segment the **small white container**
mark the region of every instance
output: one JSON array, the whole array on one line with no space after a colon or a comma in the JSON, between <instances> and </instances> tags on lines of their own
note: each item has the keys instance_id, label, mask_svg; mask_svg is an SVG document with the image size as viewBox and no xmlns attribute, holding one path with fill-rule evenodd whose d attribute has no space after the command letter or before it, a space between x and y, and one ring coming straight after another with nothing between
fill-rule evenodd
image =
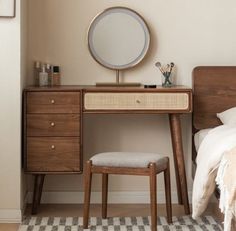
<instances>
[{"instance_id":1,"label":"small white container","mask_svg":"<svg viewBox=\"0 0 236 231\"><path fill-rule=\"evenodd\" d=\"M39 74L39 86L48 86L48 72L47 74L46 69L44 65L43 64L42 70Z\"/></svg>"}]
</instances>

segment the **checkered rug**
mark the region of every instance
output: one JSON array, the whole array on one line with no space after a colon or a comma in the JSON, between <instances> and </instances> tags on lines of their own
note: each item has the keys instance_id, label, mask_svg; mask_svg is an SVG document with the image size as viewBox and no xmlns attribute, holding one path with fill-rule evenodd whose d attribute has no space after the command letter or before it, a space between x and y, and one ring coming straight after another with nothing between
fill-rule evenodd
<instances>
[{"instance_id":1,"label":"checkered rug","mask_svg":"<svg viewBox=\"0 0 236 231\"><path fill-rule=\"evenodd\" d=\"M26 217L23 221L18 231L81 231L84 229L82 227L83 221L82 217ZM90 229L87 230L96 231L150 231L150 217L116 217L104 219L93 217L90 220ZM168 224L165 217L158 217L158 231L171 231L175 230L182 231L221 231L223 230L220 224L215 221L211 216L206 216L199 219L195 221L189 216L185 216L181 217L173 217L173 224L169 225Z\"/></svg>"}]
</instances>

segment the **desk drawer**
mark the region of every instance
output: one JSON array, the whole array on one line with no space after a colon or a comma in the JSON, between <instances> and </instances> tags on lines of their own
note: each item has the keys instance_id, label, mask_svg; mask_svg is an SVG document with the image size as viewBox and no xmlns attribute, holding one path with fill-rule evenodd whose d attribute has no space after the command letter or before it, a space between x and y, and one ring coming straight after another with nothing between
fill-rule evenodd
<instances>
[{"instance_id":1,"label":"desk drawer","mask_svg":"<svg viewBox=\"0 0 236 231\"><path fill-rule=\"evenodd\" d=\"M66 172L81 171L80 164L80 145L78 137L68 138L62 138L56 137L52 138L36 137L27 137L27 166L25 170L35 172Z\"/></svg>"},{"instance_id":2,"label":"desk drawer","mask_svg":"<svg viewBox=\"0 0 236 231\"><path fill-rule=\"evenodd\" d=\"M28 114L27 117L27 136L79 136L80 134L80 118L79 114Z\"/></svg>"},{"instance_id":3,"label":"desk drawer","mask_svg":"<svg viewBox=\"0 0 236 231\"><path fill-rule=\"evenodd\" d=\"M103 93L87 92L84 96L84 109L87 110L189 110L189 94L185 92L165 93L109 93L105 92Z\"/></svg>"},{"instance_id":4,"label":"desk drawer","mask_svg":"<svg viewBox=\"0 0 236 231\"><path fill-rule=\"evenodd\" d=\"M27 113L80 113L80 92L28 92L27 95Z\"/></svg>"}]
</instances>

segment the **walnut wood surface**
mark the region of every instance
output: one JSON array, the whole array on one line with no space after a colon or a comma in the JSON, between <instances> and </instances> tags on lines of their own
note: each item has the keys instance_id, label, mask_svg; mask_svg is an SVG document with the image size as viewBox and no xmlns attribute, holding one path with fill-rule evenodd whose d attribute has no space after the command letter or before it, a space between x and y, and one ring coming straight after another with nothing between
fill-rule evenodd
<instances>
[{"instance_id":1,"label":"walnut wood surface","mask_svg":"<svg viewBox=\"0 0 236 231\"><path fill-rule=\"evenodd\" d=\"M182 136L181 125L180 118L178 114L170 114L169 116L170 126L172 141L173 154L174 158L175 168L176 177L177 189L179 203L184 205L185 212L186 214L190 214L190 210L188 197L188 193L186 175L184 157L183 151Z\"/></svg>"},{"instance_id":2,"label":"walnut wood surface","mask_svg":"<svg viewBox=\"0 0 236 231\"><path fill-rule=\"evenodd\" d=\"M216 117L216 113L218 113L230 108L236 106L236 67L230 67L210 66L208 67L196 67L193 71L193 82L194 98L193 102L194 106L193 115L193 122L194 128L198 130L217 126L221 124L220 120Z\"/></svg>"},{"instance_id":3,"label":"walnut wood surface","mask_svg":"<svg viewBox=\"0 0 236 231\"><path fill-rule=\"evenodd\" d=\"M171 194L171 190L170 173L170 167L168 162L167 167L164 171L164 176L165 190L166 206L167 217L167 221L168 223L172 223L172 209ZM169 158L168 161L169 163Z\"/></svg>"},{"instance_id":4,"label":"walnut wood surface","mask_svg":"<svg viewBox=\"0 0 236 231\"><path fill-rule=\"evenodd\" d=\"M83 86L82 88L84 93L87 92L181 92L192 91L191 88L185 86L179 85L178 85L171 87L165 88L161 86L157 86L156 88L143 88L145 87L141 85L140 87L109 87L91 86Z\"/></svg>"},{"instance_id":5,"label":"walnut wood surface","mask_svg":"<svg viewBox=\"0 0 236 231\"><path fill-rule=\"evenodd\" d=\"M28 114L27 117L27 136L76 136L80 136L80 115L78 114Z\"/></svg>"},{"instance_id":6,"label":"walnut wood surface","mask_svg":"<svg viewBox=\"0 0 236 231\"><path fill-rule=\"evenodd\" d=\"M133 168L117 167L113 167L95 166L94 165L91 167L92 169L91 171L94 173L110 174L127 175L137 175L148 176L150 173L148 168Z\"/></svg>"},{"instance_id":7,"label":"walnut wood surface","mask_svg":"<svg viewBox=\"0 0 236 231\"><path fill-rule=\"evenodd\" d=\"M90 113L117 113L115 114L123 113L136 114L140 113L151 114L170 113L173 115L184 113L191 113L192 109L192 91L190 88L182 86L177 86L169 88L164 88L160 86L154 89L149 89L142 87L106 87L84 86L60 86L56 87L45 87L41 88L37 87L29 87L24 90L24 158L25 166L27 166L26 171L30 173L45 174L52 173L50 174L67 173L78 173L82 171L82 167L66 166L65 170L58 169L57 167L49 166L45 169L39 167L43 165L48 156L45 151L42 159L39 152L37 158L33 155L34 149L31 154L35 159L39 158L37 161L29 162L28 157L29 153L28 139L38 138L41 139L57 138L71 136L79 140L80 147L78 147L79 165L82 163L82 156L81 152L83 143L82 138L82 124L83 114ZM166 93L183 92L188 94L189 98L189 107L185 110L89 110L82 110L85 92L139 92L143 93L147 92L151 93L160 92ZM170 125L175 129L172 129L175 134L174 137L175 141L173 142L174 154L177 177L177 184L179 183L183 188L179 187L180 189L179 195L186 195L187 186L184 166L182 145L180 125L178 121L177 125ZM140 172L140 169L133 169L122 173L138 175L149 175L149 171L145 170ZM185 210L188 214L188 197L186 196L184 200ZM61 164L68 163L63 159L67 156L60 155ZM102 169L103 173L106 174L111 169ZM92 170L100 172L99 166ZM29 168L31 163L33 163L33 168ZM120 169L119 174L121 174L124 169ZM58 120L51 121L51 118L58 119ZM73 118L72 121L67 118ZM55 123L52 127L51 123ZM183 180L179 179L183 176ZM75 130L77 131L75 135Z\"/></svg>"},{"instance_id":8,"label":"walnut wood surface","mask_svg":"<svg viewBox=\"0 0 236 231\"><path fill-rule=\"evenodd\" d=\"M80 150L79 137L68 137L63 138L55 137L27 137L27 165L26 170L29 172L36 172L40 171L45 172L53 172L80 171Z\"/></svg>"},{"instance_id":9,"label":"walnut wood surface","mask_svg":"<svg viewBox=\"0 0 236 231\"><path fill-rule=\"evenodd\" d=\"M149 172L150 178L149 176L150 186L150 198L151 216L151 231L157 231L157 185L156 168L156 164L152 163L151 163L149 167L150 169L150 174Z\"/></svg>"},{"instance_id":10,"label":"walnut wood surface","mask_svg":"<svg viewBox=\"0 0 236 231\"><path fill-rule=\"evenodd\" d=\"M38 207L40 203L42 194L43 187L45 175L43 174L37 174L35 175L34 184L33 200L32 205L32 214L36 214L37 212Z\"/></svg>"},{"instance_id":11,"label":"walnut wood surface","mask_svg":"<svg viewBox=\"0 0 236 231\"><path fill-rule=\"evenodd\" d=\"M37 209L40 203L44 179L45 174L57 174L64 173L73 174L82 172L82 156L81 152L82 148L81 144L82 136L82 118L81 114L82 110L81 98L81 91L69 88L52 88L38 88L29 88L24 90L23 97L23 110L24 148L24 167L26 172L29 173L35 174L35 178L33 202L32 214L37 213Z\"/></svg>"},{"instance_id":12,"label":"walnut wood surface","mask_svg":"<svg viewBox=\"0 0 236 231\"><path fill-rule=\"evenodd\" d=\"M27 95L27 113L80 113L80 92L28 92Z\"/></svg>"},{"instance_id":13,"label":"walnut wood surface","mask_svg":"<svg viewBox=\"0 0 236 231\"><path fill-rule=\"evenodd\" d=\"M102 174L102 218L105 219L107 218L107 208L108 192L108 174Z\"/></svg>"},{"instance_id":14,"label":"walnut wood surface","mask_svg":"<svg viewBox=\"0 0 236 231\"><path fill-rule=\"evenodd\" d=\"M44 88L34 88L38 91L24 89L24 163L25 171L29 173L40 174L74 173L81 173L82 169L81 160L81 119L81 91L55 91L50 88L46 92Z\"/></svg>"},{"instance_id":15,"label":"walnut wood surface","mask_svg":"<svg viewBox=\"0 0 236 231\"><path fill-rule=\"evenodd\" d=\"M193 82L193 89L194 93L193 102L193 126L192 131L193 135L192 140L192 158L194 166L197 154L194 145L194 134L199 130L206 128L217 127L215 126L221 125L221 121L217 117L215 114L236 106L236 67L230 66L199 66L194 69L192 74Z\"/></svg>"},{"instance_id":16,"label":"walnut wood surface","mask_svg":"<svg viewBox=\"0 0 236 231\"><path fill-rule=\"evenodd\" d=\"M133 91L139 91L150 92L158 90L158 91L167 92L171 90L172 91L176 91L191 90L190 88L182 85L178 85L167 88L163 88L161 85L157 85L157 87L155 88L144 88L144 85L138 86L121 86L123 87L117 86L111 86L113 87L107 86L106 86L86 85L62 85L58 86L51 86L45 87L31 86L27 86L24 91L35 92L78 92L82 90L85 91L108 91L106 92L113 91L128 91L126 92Z\"/></svg>"},{"instance_id":17,"label":"walnut wood surface","mask_svg":"<svg viewBox=\"0 0 236 231\"><path fill-rule=\"evenodd\" d=\"M88 228L89 213L90 207L91 189L92 179L92 174L91 170L92 162L90 159L86 164L84 178L84 201L83 218L83 228L86 229Z\"/></svg>"}]
</instances>

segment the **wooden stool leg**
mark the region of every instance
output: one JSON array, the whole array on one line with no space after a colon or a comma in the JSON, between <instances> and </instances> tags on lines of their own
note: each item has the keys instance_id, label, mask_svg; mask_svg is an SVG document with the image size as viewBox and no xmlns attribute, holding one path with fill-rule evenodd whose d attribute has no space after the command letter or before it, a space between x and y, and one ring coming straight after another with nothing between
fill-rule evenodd
<instances>
[{"instance_id":1,"label":"wooden stool leg","mask_svg":"<svg viewBox=\"0 0 236 231\"><path fill-rule=\"evenodd\" d=\"M157 231L157 207L156 190L156 164L154 163L152 163L149 165L150 169L150 193L151 211L151 231Z\"/></svg>"},{"instance_id":2,"label":"wooden stool leg","mask_svg":"<svg viewBox=\"0 0 236 231\"><path fill-rule=\"evenodd\" d=\"M170 172L169 161L168 159L167 167L164 171L165 190L166 204L167 219L168 223L172 223L172 211L171 194L171 189L170 176Z\"/></svg>"},{"instance_id":3,"label":"wooden stool leg","mask_svg":"<svg viewBox=\"0 0 236 231\"><path fill-rule=\"evenodd\" d=\"M34 184L34 191L33 195L32 210L32 214L36 214L37 212L37 210L41 200L42 192L44 181L45 175L43 174L37 174L35 175Z\"/></svg>"},{"instance_id":4,"label":"wooden stool leg","mask_svg":"<svg viewBox=\"0 0 236 231\"><path fill-rule=\"evenodd\" d=\"M86 165L84 181L84 206L83 223L83 228L86 229L88 228L89 210L90 204L91 189L92 175L91 169L92 163L92 162L93 161L89 160Z\"/></svg>"},{"instance_id":5,"label":"wooden stool leg","mask_svg":"<svg viewBox=\"0 0 236 231\"><path fill-rule=\"evenodd\" d=\"M108 174L103 173L102 176L102 218L105 219L107 218L107 205L108 189Z\"/></svg>"}]
</instances>

